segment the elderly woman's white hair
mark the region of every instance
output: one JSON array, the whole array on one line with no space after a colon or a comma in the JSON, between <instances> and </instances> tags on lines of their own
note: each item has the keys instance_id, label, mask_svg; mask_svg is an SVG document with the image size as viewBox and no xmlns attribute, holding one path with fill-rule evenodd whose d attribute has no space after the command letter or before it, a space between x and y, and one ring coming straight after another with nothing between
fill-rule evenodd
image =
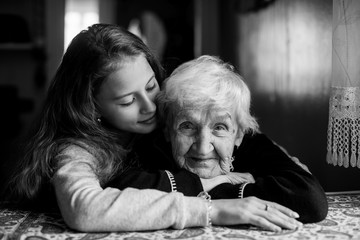
<instances>
[{"instance_id":1,"label":"elderly woman's white hair","mask_svg":"<svg viewBox=\"0 0 360 240\"><path fill-rule=\"evenodd\" d=\"M236 73L234 67L230 64L223 61L217 57L205 55L195 59L184 63L177 67L173 72L164 82L162 86L162 90L157 97L158 111L162 120L167 123L172 123L175 112L179 108L195 108L202 109L211 107L218 108L223 108L233 110L236 116L236 120L242 132L258 132L258 124L256 120L250 113L250 91L240 75Z\"/></svg>"}]
</instances>

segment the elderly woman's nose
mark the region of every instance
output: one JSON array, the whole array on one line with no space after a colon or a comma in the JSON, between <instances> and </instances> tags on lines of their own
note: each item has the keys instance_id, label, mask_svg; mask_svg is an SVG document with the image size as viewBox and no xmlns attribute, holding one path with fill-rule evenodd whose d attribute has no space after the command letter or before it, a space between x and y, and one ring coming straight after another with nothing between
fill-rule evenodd
<instances>
[{"instance_id":1,"label":"elderly woman's nose","mask_svg":"<svg viewBox=\"0 0 360 240\"><path fill-rule=\"evenodd\" d=\"M211 134L209 132L205 131L200 131L197 135L196 140L193 146L194 146L195 149L194 150L200 155L205 155L213 151L214 149L213 142L213 138Z\"/></svg>"}]
</instances>

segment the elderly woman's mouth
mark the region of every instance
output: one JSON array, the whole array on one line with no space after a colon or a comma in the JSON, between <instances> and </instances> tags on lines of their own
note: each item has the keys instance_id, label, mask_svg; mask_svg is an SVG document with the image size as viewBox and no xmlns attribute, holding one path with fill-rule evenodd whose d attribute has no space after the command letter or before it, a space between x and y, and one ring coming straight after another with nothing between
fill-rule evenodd
<instances>
[{"instance_id":1,"label":"elderly woman's mouth","mask_svg":"<svg viewBox=\"0 0 360 240\"><path fill-rule=\"evenodd\" d=\"M190 160L196 162L200 162L213 161L217 161L217 158L215 157L186 157L187 160Z\"/></svg>"}]
</instances>

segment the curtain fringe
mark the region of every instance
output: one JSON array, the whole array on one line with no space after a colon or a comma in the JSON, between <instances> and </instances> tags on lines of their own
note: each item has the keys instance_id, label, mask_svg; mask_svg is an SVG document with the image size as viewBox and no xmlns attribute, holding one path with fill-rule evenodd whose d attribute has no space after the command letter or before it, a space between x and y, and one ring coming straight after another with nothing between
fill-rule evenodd
<instances>
[{"instance_id":1,"label":"curtain fringe","mask_svg":"<svg viewBox=\"0 0 360 240\"><path fill-rule=\"evenodd\" d=\"M350 166L360 168L360 128L359 124L360 122L360 118L336 118L330 116L329 120L328 133L327 153L326 160L327 158L327 163L340 166L344 166L346 168Z\"/></svg>"}]
</instances>

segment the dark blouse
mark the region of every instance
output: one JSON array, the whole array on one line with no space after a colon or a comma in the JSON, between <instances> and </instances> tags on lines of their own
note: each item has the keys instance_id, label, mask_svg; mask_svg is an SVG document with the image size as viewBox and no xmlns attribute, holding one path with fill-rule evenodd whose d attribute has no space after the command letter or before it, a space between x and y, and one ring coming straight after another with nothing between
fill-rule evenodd
<instances>
[{"instance_id":1,"label":"dark blouse","mask_svg":"<svg viewBox=\"0 0 360 240\"><path fill-rule=\"evenodd\" d=\"M243 140L239 148L234 150L235 161L233 162L234 172L248 172L252 174L256 183L248 183L244 189L244 197L253 196L266 200L276 202L289 208L297 212L300 216L299 220L305 223L322 221L326 216L328 211L328 206L325 194L323 189L316 178L296 163L283 151L267 137L263 134L256 134L252 135L245 135ZM178 168L172 159L171 148L170 144L165 141L161 132L156 132L145 137L135 146L133 150L136 154L142 167L130 169L113 179L107 186L123 189L127 187L132 187L140 189L150 188L170 192L171 186L168 176L164 170L169 170L174 176L176 184L177 190L183 193L187 196L197 196L203 189L201 182L198 176L186 170ZM219 185L210 191L209 193L213 199L223 199L238 198L239 192L239 185L233 185L229 183L225 183Z\"/></svg>"}]
</instances>

